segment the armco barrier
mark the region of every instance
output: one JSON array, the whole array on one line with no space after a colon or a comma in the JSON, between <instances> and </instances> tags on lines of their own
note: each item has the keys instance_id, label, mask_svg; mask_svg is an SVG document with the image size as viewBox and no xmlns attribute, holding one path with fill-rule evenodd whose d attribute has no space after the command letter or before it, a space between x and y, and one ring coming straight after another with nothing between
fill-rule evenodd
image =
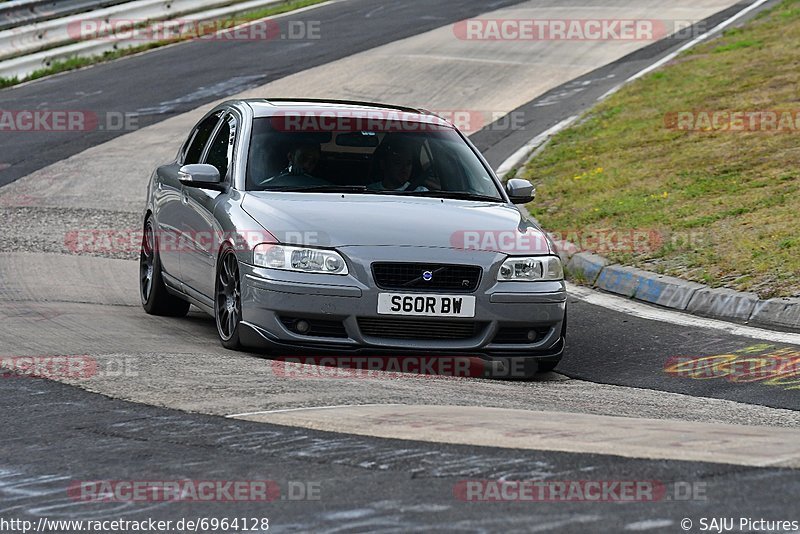
<instances>
[{"instance_id":1,"label":"armco barrier","mask_svg":"<svg viewBox=\"0 0 800 534\"><path fill-rule=\"evenodd\" d=\"M0 77L22 79L37 70L49 67L56 61L60 61L75 57L90 57L158 40L144 37L147 33L145 28L123 38L103 38L77 42L0 61ZM172 5L170 16L180 16L182 20L200 23L206 21L224 19L243 13L260 9L285 2L283 0L251 0L224 7L182 15L188 9L197 10L199 5L208 5L226 3L219 0L175 0ZM132 20L140 20L156 18L153 14L147 15L144 4L152 8L154 3L161 5L163 1L143 0L139 2L131 2L130 5L138 3L142 11L116 14ZM62 35L68 30L65 24L57 31ZM98 13L92 13L92 18L97 17ZM119 7L131 7L127 4ZM65 19L51 22L60 22ZM164 18L163 12L160 18Z\"/></svg>"},{"instance_id":2,"label":"armco barrier","mask_svg":"<svg viewBox=\"0 0 800 534\"><path fill-rule=\"evenodd\" d=\"M109 20L142 21L149 20L160 20L231 3L224 0L174 0L167 2L160 0L136 0L111 7L18 27L0 31L0 58L8 58L26 55L45 49L76 42L76 30L82 22L88 19L100 21Z\"/></svg>"},{"instance_id":3,"label":"armco barrier","mask_svg":"<svg viewBox=\"0 0 800 534\"><path fill-rule=\"evenodd\" d=\"M0 30L43 22L49 20L129 2L133 0L13 0L0 3Z\"/></svg>"}]
</instances>

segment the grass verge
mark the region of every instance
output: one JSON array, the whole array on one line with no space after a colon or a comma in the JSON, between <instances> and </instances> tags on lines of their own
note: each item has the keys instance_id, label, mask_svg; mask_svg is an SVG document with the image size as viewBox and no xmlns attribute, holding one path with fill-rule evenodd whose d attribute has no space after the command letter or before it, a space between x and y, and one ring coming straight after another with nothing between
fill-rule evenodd
<instances>
[{"instance_id":1,"label":"grass verge","mask_svg":"<svg viewBox=\"0 0 800 534\"><path fill-rule=\"evenodd\" d=\"M607 236L606 246L589 247L617 262L720 287L756 292L763 298L800 295L800 75L796 51L800 48L800 0L786 0L741 28L729 30L719 38L692 49L661 70L632 83L593 109L581 122L557 135L521 174L537 185L537 200L527 207L545 228L571 236ZM784 121L779 129L757 121L755 128L728 128L722 119L716 125L700 120L704 117L726 117L716 112L759 112L764 111L790 112L794 123ZM656 237L634 246L619 246L607 231Z\"/></svg>"}]
</instances>

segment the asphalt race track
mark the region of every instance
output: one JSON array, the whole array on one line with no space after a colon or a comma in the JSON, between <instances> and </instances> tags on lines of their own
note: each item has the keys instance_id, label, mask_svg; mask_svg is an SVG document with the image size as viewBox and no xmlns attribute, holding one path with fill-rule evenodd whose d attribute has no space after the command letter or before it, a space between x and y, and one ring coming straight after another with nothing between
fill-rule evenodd
<instances>
[{"instance_id":1,"label":"asphalt race track","mask_svg":"<svg viewBox=\"0 0 800 534\"><path fill-rule=\"evenodd\" d=\"M3 104L10 109L38 109L42 106L60 109L90 109L99 114L110 111L137 114L139 127L143 127L216 100L271 81L366 50L412 36L456 21L520 2L513 0L457 0L445 2L410 1L399 3L356 0L329 4L291 17L294 21L320 21L325 39L296 41L288 40L270 40L195 42L162 48L146 54L58 76L3 91ZM116 137L124 132L98 129L82 136L59 133L0 134L0 143L12 166L0 173L0 184L8 183L33 171ZM375 20L376 24L351 25L354 19Z\"/></svg>"},{"instance_id":2,"label":"asphalt race track","mask_svg":"<svg viewBox=\"0 0 800 534\"><path fill-rule=\"evenodd\" d=\"M19 427L5 441L4 467L0 475L3 516L98 519L103 518L152 518L269 516L271 532L403 532L418 531L477 532L508 531L621 532L626 528L676 532L679 519L698 515L778 517L792 506L799 487L795 471L691 462L636 460L607 456L424 443L349 436L189 414L111 400L48 381L9 380L0 403L3 427ZM672 489L687 481L703 481L707 504L674 499L648 503L464 503L453 497L453 488L457 481L475 479L587 479L659 480ZM289 482L312 481L320 487L320 500L279 500L273 503L85 503L68 498L64 488L73 480L136 480L145 474L149 480L208 479L241 480L267 479L278 481L285 498ZM57 403L41 401L43 394L58 399Z\"/></svg>"},{"instance_id":3,"label":"asphalt race track","mask_svg":"<svg viewBox=\"0 0 800 534\"><path fill-rule=\"evenodd\" d=\"M601 95L690 39L686 35L655 42L477 43L454 39L452 23L471 17L615 17L689 20L709 29L752 3L727 0L683 0L670 3L609 0L450 2L344 0L285 17L321 23L321 40L185 43L0 91L3 109L82 109L98 113L137 113L137 128L119 131L0 133L0 204L4 218L0 248L0 362L29 357L86 358L95 372L33 380L10 371L0 383L0 419L5 430L0 465L0 517L82 519L269 516L271 532L539 531L594 532L649 531L680 532L683 518L720 517L790 519L800 484L800 382L789 380L742 380L713 365L731 359L797 357L800 334L769 331L671 312L570 285L567 353L557 372L526 382L375 372L364 374L299 373L262 355L230 352L220 347L212 319L194 310L184 320L149 317L141 309L137 292L138 248L77 247L67 236L94 230L132 231L140 227L145 185L153 166L172 157L190 128L211 103L233 96L295 96L370 99L494 117L518 116L515 129L484 119L470 136L496 167L534 136L588 108ZM273 480L281 493L272 503L81 502L68 494L69 485L82 480ZM466 502L457 489L467 480L655 480L665 491L652 502ZM292 498L292 486L318 487L318 498ZM685 361L703 361L710 374L681 372ZM690 486L703 494L688 499L682 490Z\"/></svg>"}]
</instances>

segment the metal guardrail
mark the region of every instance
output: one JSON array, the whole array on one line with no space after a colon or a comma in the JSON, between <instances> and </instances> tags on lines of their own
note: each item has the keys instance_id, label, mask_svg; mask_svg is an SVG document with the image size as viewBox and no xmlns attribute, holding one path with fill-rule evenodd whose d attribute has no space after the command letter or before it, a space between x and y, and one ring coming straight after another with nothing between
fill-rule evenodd
<instances>
[{"instance_id":1,"label":"metal guardrail","mask_svg":"<svg viewBox=\"0 0 800 534\"><path fill-rule=\"evenodd\" d=\"M211 5L230 4L231 0L224 1L216 0L139 0L118 6L93 12L89 18L88 15L68 17L43 24L53 24L53 35L47 39L64 39L69 43L69 24L79 24L83 21L106 18L107 14L100 11L113 13L109 17L127 20L156 20L179 16L184 21L197 23L228 18L245 12L257 10L274 5L286 3L286 0L252 0L214 9L197 12L198 8L207 7ZM90 57L159 40L146 27L123 32L124 37L110 35L102 38L77 42L0 61L0 77L23 79L38 70L49 67L55 62L77 57ZM27 28L21 34L30 35ZM5 32L0 32L1 41ZM165 12L165 5L169 11Z\"/></svg>"},{"instance_id":2,"label":"metal guardrail","mask_svg":"<svg viewBox=\"0 0 800 534\"><path fill-rule=\"evenodd\" d=\"M133 0L13 0L0 3L0 30L36 23L67 16L74 14L125 3Z\"/></svg>"},{"instance_id":3,"label":"metal guardrail","mask_svg":"<svg viewBox=\"0 0 800 534\"><path fill-rule=\"evenodd\" d=\"M87 37L81 35L82 28L87 25L100 27L106 21L117 21L121 23L116 29L131 28L136 22L143 23L147 20L159 20L230 4L232 0L136 0L105 8L72 15L56 19L0 31L0 59L16 57L75 42ZM102 37L102 34L88 37Z\"/></svg>"}]
</instances>

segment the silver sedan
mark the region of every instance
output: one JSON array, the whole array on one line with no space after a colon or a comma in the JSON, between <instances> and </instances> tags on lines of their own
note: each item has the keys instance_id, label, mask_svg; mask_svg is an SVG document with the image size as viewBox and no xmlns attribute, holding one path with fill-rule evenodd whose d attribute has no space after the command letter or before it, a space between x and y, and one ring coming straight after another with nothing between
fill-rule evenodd
<instances>
[{"instance_id":1,"label":"silver sedan","mask_svg":"<svg viewBox=\"0 0 800 534\"><path fill-rule=\"evenodd\" d=\"M214 108L190 131L174 161L156 168L148 187L140 265L141 300L147 314L185 316L191 303L214 317L219 337L227 349L256 348L271 353L416 354L434 357L465 355L491 362L496 372L522 377L554 368L563 355L566 329L566 290L562 266L551 239L514 205L532 201L534 190L529 182L513 178L504 186L474 146L452 124L431 113L414 109L355 102L269 100L228 101Z\"/></svg>"}]
</instances>

